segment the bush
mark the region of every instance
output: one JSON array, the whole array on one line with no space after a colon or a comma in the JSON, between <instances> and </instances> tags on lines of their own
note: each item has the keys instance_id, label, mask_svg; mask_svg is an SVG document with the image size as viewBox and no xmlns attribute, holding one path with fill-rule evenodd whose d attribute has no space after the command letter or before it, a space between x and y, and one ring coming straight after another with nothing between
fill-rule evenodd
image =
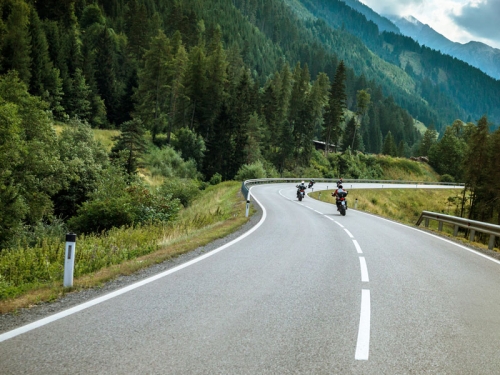
<instances>
[{"instance_id":1,"label":"bush","mask_svg":"<svg viewBox=\"0 0 500 375\"><path fill-rule=\"evenodd\" d=\"M170 179L162 184L160 189L162 194L166 195L170 195L173 199L179 199L180 203L185 207L188 207L193 200L200 194L200 185L197 181L188 179Z\"/></svg>"},{"instance_id":2,"label":"bush","mask_svg":"<svg viewBox=\"0 0 500 375\"><path fill-rule=\"evenodd\" d=\"M168 178L175 177L193 179L200 177L196 163L193 159L186 161L171 147L165 147L163 148L152 148L144 157L144 163L150 171L152 176L159 175Z\"/></svg>"},{"instance_id":3,"label":"bush","mask_svg":"<svg viewBox=\"0 0 500 375\"><path fill-rule=\"evenodd\" d=\"M454 177L448 174L444 174L440 177L440 181L443 182L455 182L455 181Z\"/></svg>"},{"instance_id":4,"label":"bush","mask_svg":"<svg viewBox=\"0 0 500 375\"><path fill-rule=\"evenodd\" d=\"M212 185L216 185L222 182L222 178L221 174L217 173L215 173L210 179L210 184Z\"/></svg>"},{"instance_id":5,"label":"bush","mask_svg":"<svg viewBox=\"0 0 500 375\"><path fill-rule=\"evenodd\" d=\"M238 172L235 177L236 180L244 181L250 179L257 179L266 177L266 171L263 166L262 162L258 161L251 164L245 164L241 166Z\"/></svg>"},{"instance_id":6,"label":"bush","mask_svg":"<svg viewBox=\"0 0 500 375\"><path fill-rule=\"evenodd\" d=\"M76 216L68 221L68 228L78 233L86 233L106 231L114 227L130 226L134 224L149 222L166 222L174 219L180 208L180 203L178 199L173 199L171 195L165 195L158 188L151 191L138 180L133 182L129 185L126 184L126 177L117 168L109 168L104 173L96 191L91 194L90 199L81 205Z\"/></svg>"}]
</instances>

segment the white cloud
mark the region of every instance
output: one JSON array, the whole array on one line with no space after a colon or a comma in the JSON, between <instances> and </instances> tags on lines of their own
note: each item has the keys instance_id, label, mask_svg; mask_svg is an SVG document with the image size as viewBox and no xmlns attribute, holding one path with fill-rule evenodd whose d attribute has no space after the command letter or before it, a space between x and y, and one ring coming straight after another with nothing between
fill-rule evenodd
<instances>
[{"instance_id":1,"label":"white cloud","mask_svg":"<svg viewBox=\"0 0 500 375\"><path fill-rule=\"evenodd\" d=\"M500 0L486 0L484 1L478 1L465 5L461 10L459 14L454 14L451 18L460 26L472 35L483 38L496 40L500 45L500 34L498 24L500 16Z\"/></svg>"},{"instance_id":2,"label":"white cloud","mask_svg":"<svg viewBox=\"0 0 500 375\"><path fill-rule=\"evenodd\" d=\"M449 39L456 42L465 43L472 40L484 42L496 48L500 48L500 32L498 32L498 23L500 19L500 0L387 0L359 0L380 14L395 14L401 16L412 15L424 24L427 24L435 30Z\"/></svg>"}]
</instances>

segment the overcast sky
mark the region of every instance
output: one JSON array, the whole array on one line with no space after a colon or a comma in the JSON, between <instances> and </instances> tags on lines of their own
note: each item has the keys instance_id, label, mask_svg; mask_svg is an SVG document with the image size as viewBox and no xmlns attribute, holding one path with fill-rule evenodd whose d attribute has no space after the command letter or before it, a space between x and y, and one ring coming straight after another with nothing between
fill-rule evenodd
<instances>
[{"instance_id":1,"label":"overcast sky","mask_svg":"<svg viewBox=\"0 0 500 375\"><path fill-rule=\"evenodd\" d=\"M500 50L500 0L358 0L380 14L396 14L401 16L412 15L421 22L428 25L435 30L449 39L455 42L465 43L472 40L480 41Z\"/></svg>"}]
</instances>

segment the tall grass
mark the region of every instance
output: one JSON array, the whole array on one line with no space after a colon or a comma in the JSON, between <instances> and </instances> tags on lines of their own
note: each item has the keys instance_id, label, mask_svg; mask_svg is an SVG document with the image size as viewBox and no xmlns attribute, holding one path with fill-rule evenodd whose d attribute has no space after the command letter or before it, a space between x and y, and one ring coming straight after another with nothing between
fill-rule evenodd
<instances>
[{"instance_id":1,"label":"tall grass","mask_svg":"<svg viewBox=\"0 0 500 375\"><path fill-rule=\"evenodd\" d=\"M415 225L423 210L455 216L460 216L460 205L462 190L457 189L380 189L348 189L349 193L347 198L349 207L354 208L357 204L357 209L394 220L407 224ZM331 196L331 190L329 191L320 191L308 194L313 198L330 203L335 204L335 198ZM475 246L487 248L484 244L488 242L489 237L478 234L476 238ZM443 225L443 233L451 236L453 232L453 226ZM438 221L430 221L429 229L434 230L438 230ZM465 232L461 232L464 234L465 242L469 243Z\"/></svg>"},{"instance_id":2,"label":"tall grass","mask_svg":"<svg viewBox=\"0 0 500 375\"><path fill-rule=\"evenodd\" d=\"M381 189L347 189L349 193L347 198L349 207L354 208L357 200L357 209L392 219L409 224L415 224L421 213L424 210L454 215L456 214L457 206L451 205L449 198L460 195L461 190L457 189ZM315 198L330 203L335 204L335 198L331 196L332 191L321 191L308 194Z\"/></svg>"},{"instance_id":3,"label":"tall grass","mask_svg":"<svg viewBox=\"0 0 500 375\"><path fill-rule=\"evenodd\" d=\"M74 276L76 278L161 250L166 251L169 257L191 249L189 246L177 247L168 253L169 246L187 241L197 234L231 218L239 217L242 224L245 220L243 210L240 206L242 201L238 194L241 186L240 182L227 182L216 186L209 187L186 209L182 211L175 222L163 224L116 228L102 234L82 235L77 239L75 257L75 267ZM64 238L58 237L41 238L33 247L26 242L20 244L15 248L0 252L0 300L19 296L25 292L44 285L55 283L61 287L64 270Z\"/></svg>"}]
</instances>

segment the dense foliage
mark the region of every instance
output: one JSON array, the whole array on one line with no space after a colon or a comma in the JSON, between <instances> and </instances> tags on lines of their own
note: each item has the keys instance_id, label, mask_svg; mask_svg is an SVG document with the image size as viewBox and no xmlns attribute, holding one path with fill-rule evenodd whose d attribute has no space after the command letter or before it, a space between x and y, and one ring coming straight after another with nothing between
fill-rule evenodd
<instances>
[{"instance_id":1,"label":"dense foliage","mask_svg":"<svg viewBox=\"0 0 500 375\"><path fill-rule=\"evenodd\" d=\"M200 188L229 179L283 175L376 177L381 173L368 158L354 151L395 156L428 155L439 173L470 179L468 138L455 139L455 131L441 131L445 124L468 115L500 108L497 86L463 64L449 60L390 33L383 34L337 2L306 1L302 17L282 0L64 0L0 0L0 248L11 246L16 237L42 223L63 221L78 232L106 231L115 226L132 226L150 222L174 220L181 204L187 207ZM91 128L120 129L109 156L92 136ZM479 212L481 199L491 199L496 191L484 191L471 181L474 200L469 212ZM158 179L158 186L148 186L137 176L138 170ZM415 127L414 116L430 127L423 139ZM325 141L327 150L323 153L315 150L313 140ZM65 123L63 133L55 135L54 122ZM421 57L418 61L408 59L408 51ZM433 123L443 136L437 141ZM311 17L321 10L325 19ZM359 19L358 31L351 30ZM446 152L450 159L438 158ZM384 58L377 57L367 46Z\"/></svg>"}]
</instances>

